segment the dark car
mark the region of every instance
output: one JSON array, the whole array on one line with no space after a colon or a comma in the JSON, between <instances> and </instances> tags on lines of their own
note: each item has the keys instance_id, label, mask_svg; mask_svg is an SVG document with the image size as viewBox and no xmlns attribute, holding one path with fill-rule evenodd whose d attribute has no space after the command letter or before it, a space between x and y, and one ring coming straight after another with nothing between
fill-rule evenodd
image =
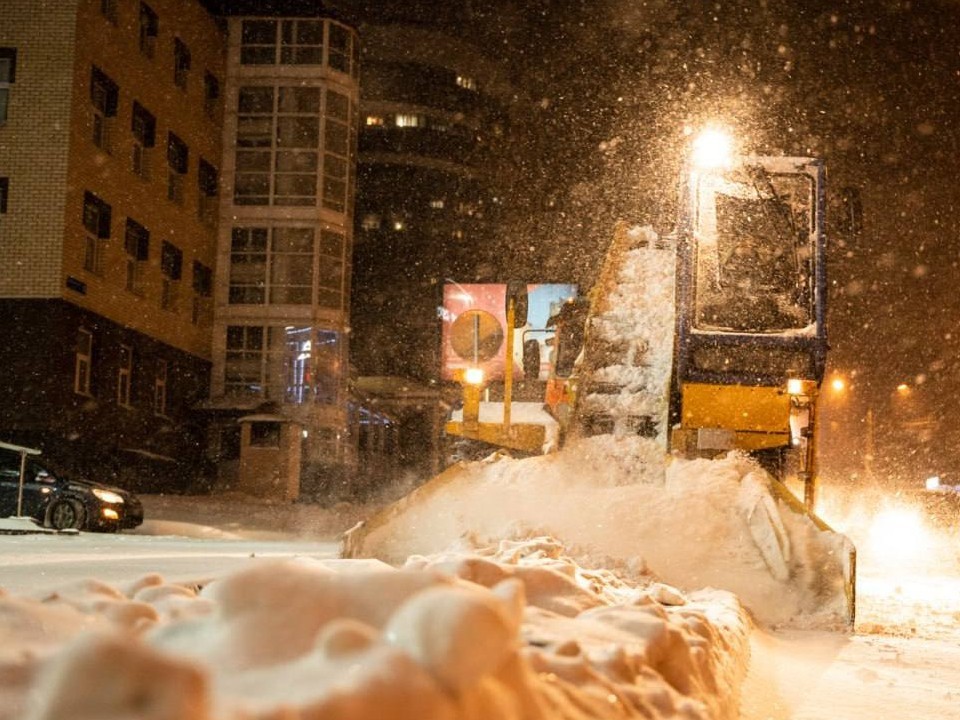
<instances>
[{"instance_id":1,"label":"dark car","mask_svg":"<svg viewBox=\"0 0 960 720\"><path fill-rule=\"evenodd\" d=\"M76 479L54 471L32 454L26 456L20 516L31 518L40 525L60 530L69 529L111 532L138 527L143 521L143 509L140 500L128 491L83 479ZM0 518L17 515L21 461L21 453L8 446L0 447Z\"/></svg>"}]
</instances>

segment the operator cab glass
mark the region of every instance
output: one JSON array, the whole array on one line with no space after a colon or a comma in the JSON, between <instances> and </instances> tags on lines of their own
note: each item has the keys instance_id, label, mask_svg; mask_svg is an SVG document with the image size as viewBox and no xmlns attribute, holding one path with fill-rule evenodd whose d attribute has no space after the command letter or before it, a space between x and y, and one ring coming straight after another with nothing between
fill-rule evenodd
<instances>
[{"instance_id":1,"label":"operator cab glass","mask_svg":"<svg viewBox=\"0 0 960 720\"><path fill-rule=\"evenodd\" d=\"M814 281L816 187L812 176L801 173L778 173L747 163L732 170L701 173L695 180L695 211L692 228L695 240L693 325L697 330L743 333L780 333L805 329L815 322Z\"/></svg>"}]
</instances>

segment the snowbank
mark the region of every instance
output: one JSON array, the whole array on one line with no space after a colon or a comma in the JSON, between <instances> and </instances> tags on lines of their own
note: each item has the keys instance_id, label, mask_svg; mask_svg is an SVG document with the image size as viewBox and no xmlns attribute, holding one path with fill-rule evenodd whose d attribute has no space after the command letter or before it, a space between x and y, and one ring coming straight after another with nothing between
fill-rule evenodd
<instances>
[{"instance_id":1,"label":"snowbank","mask_svg":"<svg viewBox=\"0 0 960 720\"><path fill-rule=\"evenodd\" d=\"M589 571L574 563L554 540L538 538L465 552L411 558L402 570L369 561L266 560L200 588L168 583L154 574L120 588L89 580L34 600L0 595L0 718L38 720L296 720L309 718L398 720L584 718L736 719L749 650L749 623L736 598L725 592L704 592L687 595L649 579L633 584L609 571Z\"/></svg>"},{"instance_id":2,"label":"snowbank","mask_svg":"<svg viewBox=\"0 0 960 720\"><path fill-rule=\"evenodd\" d=\"M659 444L639 438L600 436L574 442L553 455L516 460L496 455L483 462L467 464L426 485L359 530L363 541L357 556L373 556L395 564L410 555L438 552L468 535L484 542L543 533L561 539L579 563L620 569L649 568L667 582L685 589L712 587L734 592L763 622L819 625L836 622L845 616L843 564L852 546L842 535L822 532L805 516L788 511L771 493L769 477L748 457L734 453L717 460L665 460Z\"/></svg>"}]
</instances>

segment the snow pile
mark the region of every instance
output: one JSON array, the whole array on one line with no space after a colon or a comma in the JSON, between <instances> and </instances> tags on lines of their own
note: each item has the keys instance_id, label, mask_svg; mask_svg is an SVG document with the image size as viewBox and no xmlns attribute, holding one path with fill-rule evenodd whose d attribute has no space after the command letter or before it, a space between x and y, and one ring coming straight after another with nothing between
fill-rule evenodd
<instances>
[{"instance_id":1,"label":"snow pile","mask_svg":"<svg viewBox=\"0 0 960 720\"><path fill-rule=\"evenodd\" d=\"M661 445L665 446L668 432L669 389L673 362L673 341L675 321L675 288L676 249L660 241L652 227L617 227L614 241L592 294L592 318L589 323L583 353L580 406L577 413L582 417L605 416L612 420L615 432L636 433L639 418L647 418L654 423Z\"/></svg>"},{"instance_id":2,"label":"snow pile","mask_svg":"<svg viewBox=\"0 0 960 720\"><path fill-rule=\"evenodd\" d=\"M734 592L764 623L831 624L844 616L843 567L851 546L843 535L821 532L807 517L788 510L771 493L770 479L754 461L736 452L717 460L671 460L664 469L664 455L656 442L633 437L598 436L570 443L557 454L520 460L494 456L484 462L464 465L419 489L366 524L346 542L352 556L372 556L396 564L410 555L434 553L451 546L466 534L487 541L542 533L559 538L581 564L609 567L647 566L670 584L687 589L714 587Z\"/></svg>"},{"instance_id":3,"label":"snow pile","mask_svg":"<svg viewBox=\"0 0 960 720\"><path fill-rule=\"evenodd\" d=\"M0 596L0 718L39 720L280 720L356 718L384 720L554 718L736 718L749 650L749 622L733 595L721 592L683 593L658 583L633 584L609 571L587 571L565 556L561 546L545 537L459 553L411 558L403 570L365 561L265 560L199 588L167 583L155 574L119 588L88 580L37 600Z\"/></svg>"}]
</instances>

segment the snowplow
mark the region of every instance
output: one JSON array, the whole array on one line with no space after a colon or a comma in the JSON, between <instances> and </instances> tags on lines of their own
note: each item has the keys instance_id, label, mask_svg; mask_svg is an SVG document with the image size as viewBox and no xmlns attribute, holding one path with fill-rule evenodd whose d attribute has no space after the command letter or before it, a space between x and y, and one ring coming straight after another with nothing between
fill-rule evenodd
<instances>
[{"instance_id":1,"label":"snowplow","mask_svg":"<svg viewBox=\"0 0 960 720\"><path fill-rule=\"evenodd\" d=\"M678 216L674 232L661 237L651 229L619 224L589 296L568 301L549 319L553 345L542 401L549 420L532 420L511 410L516 333L507 331L500 402L482 403L483 373L462 372L463 409L446 424L446 434L532 454L561 447L583 454L594 437L634 443L615 451L644 457L639 464L668 466L671 458L690 460L740 454L761 468L763 490L743 507L743 522L770 574L787 589L804 582L822 606L828 606L852 626L855 610L856 553L853 545L816 515L817 484L816 407L826 362L825 171L822 161L807 157L733 156L720 136L704 135L693 145L681 177ZM400 555L397 536L426 531L432 520L421 511L474 471L456 464L412 494L345 534L342 552L350 557ZM526 324L523 287L507 286L505 316L508 329ZM469 531L471 510L460 507L455 510ZM821 551L802 557L796 548L821 544ZM521 367L536 366L525 357ZM800 535L788 528L804 526Z\"/></svg>"}]
</instances>

